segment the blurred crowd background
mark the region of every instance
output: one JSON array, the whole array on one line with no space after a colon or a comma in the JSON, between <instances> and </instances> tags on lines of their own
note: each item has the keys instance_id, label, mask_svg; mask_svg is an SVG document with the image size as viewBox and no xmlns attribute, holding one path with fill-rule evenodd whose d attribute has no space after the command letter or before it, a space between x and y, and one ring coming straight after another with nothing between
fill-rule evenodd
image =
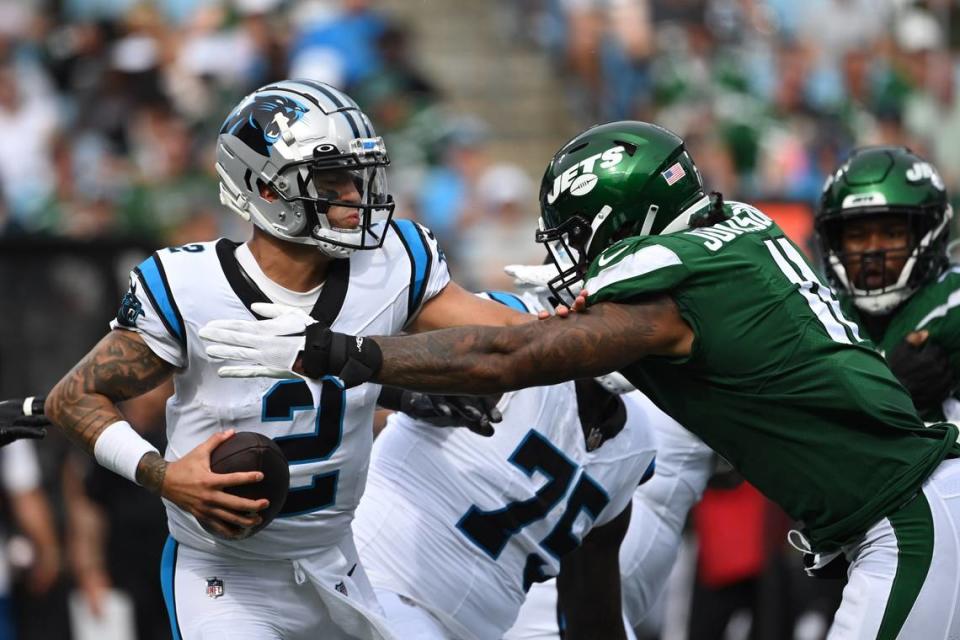
<instances>
[{"instance_id":1,"label":"blurred crowd background","mask_svg":"<svg viewBox=\"0 0 960 640\"><path fill-rule=\"evenodd\" d=\"M393 162L389 175L400 216L421 220L437 234L459 282L477 288L507 288L501 265L542 260L533 240L539 176L555 148L591 123L628 117L658 122L684 136L709 189L758 204L779 219L808 248L812 214L825 177L854 145L904 143L937 165L951 194L960 194L960 10L956 0L420 0L0 0L0 286L5 294L0 323L0 395L7 397L46 389L101 336L119 301L127 270L153 248L250 233L242 222L219 205L213 162L215 139L224 116L243 94L283 77L308 77L340 86L357 99L383 135ZM45 442L8 448L0 454L5 540L0 565L0 638L69 638L83 626L84 607L131 609L138 638L168 638L156 570L165 530L161 506L91 465L55 434ZM722 471L691 520L688 546L663 606L644 631L649 638L821 638L842 582L806 580L782 540L788 521L748 486ZM150 423L163 391L127 407L133 423L160 442L164 425ZM128 594L128 603L105 596L113 586Z\"/></svg>"}]
</instances>

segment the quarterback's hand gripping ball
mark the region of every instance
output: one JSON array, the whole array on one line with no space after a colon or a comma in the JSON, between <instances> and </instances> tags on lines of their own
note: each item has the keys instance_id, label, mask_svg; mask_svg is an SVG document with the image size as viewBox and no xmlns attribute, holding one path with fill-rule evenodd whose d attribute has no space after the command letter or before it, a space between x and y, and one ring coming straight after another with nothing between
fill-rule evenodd
<instances>
[{"instance_id":1,"label":"quarterback's hand gripping ball","mask_svg":"<svg viewBox=\"0 0 960 640\"><path fill-rule=\"evenodd\" d=\"M276 517L283 507L289 490L289 470L288 461L276 443L266 436L253 432L238 432L215 448L210 455L210 470L219 474L254 471L263 472L263 480L255 483L227 487L223 491L242 498L253 500L267 499L270 503L267 508L257 513L261 520L259 524L238 531L236 536L229 538L235 540L248 538L265 527ZM197 520L205 530L217 537L222 537L219 533L205 524L202 519Z\"/></svg>"}]
</instances>

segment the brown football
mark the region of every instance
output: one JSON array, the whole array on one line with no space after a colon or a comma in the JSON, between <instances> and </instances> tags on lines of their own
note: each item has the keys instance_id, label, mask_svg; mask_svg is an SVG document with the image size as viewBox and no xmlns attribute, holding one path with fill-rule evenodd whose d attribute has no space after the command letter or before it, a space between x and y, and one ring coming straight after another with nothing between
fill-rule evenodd
<instances>
[{"instance_id":1,"label":"brown football","mask_svg":"<svg viewBox=\"0 0 960 640\"><path fill-rule=\"evenodd\" d=\"M266 498L270 503L267 509L259 513L263 521L259 525L246 529L234 539L242 539L251 536L264 528L276 517L283 507L289 488L289 469L287 460L277 444L266 436L253 432L237 432L234 436L222 443L213 450L210 460L211 470L215 473L228 473L252 471L261 471L264 475L263 480L256 483L225 488L226 492L241 497L254 500ZM218 534L199 521L209 533L214 535Z\"/></svg>"}]
</instances>

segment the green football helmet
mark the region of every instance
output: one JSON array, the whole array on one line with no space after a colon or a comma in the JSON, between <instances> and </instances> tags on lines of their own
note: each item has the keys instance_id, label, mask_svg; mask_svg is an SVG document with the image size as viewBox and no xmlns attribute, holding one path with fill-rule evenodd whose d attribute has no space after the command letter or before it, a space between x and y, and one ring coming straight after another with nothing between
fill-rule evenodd
<instances>
[{"instance_id":1,"label":"green football helmet","mask_svg":"<svg viewBox=\"0 0 960 640\"><path fill-rule=\"evenodd\" d=\"M626 237L669 233L687 228L692 214L707 204L700 175L680 137L661 127L640 121L620 121L592 127L563 145L549 163L541 183L540 196L541 215L536 240L545 245L559 273L548 285L558 299L569 302L575 295L589 264L607 247Z\"/></svg>"},{"instance_id":2,"label":"green football helmet","mask_svg":"<svg viewBox=\"0 0 960 640\"><path fill-rule=\"evenodd\" d=\"M948 265L947 248L950 221L953 214L942 179L932 165L905 147L879 146L856 149L841 167L826 180L815 222L825 264L825 270L831 285L849 294L857 308L871 315L886 315L905 301L922 286L942 273ZM851 220L900 214L906 217L909 230L908 244L904 248L855 252L844 251L843 242L844 226ZM881 269L883 287L866 289L863 283L852 282L847 266L859 260L860 272L864 273L867 265ZM895 279L885 274L887 254L892 251L903 252L905 264Z\"/></svg>"}]
</instances>

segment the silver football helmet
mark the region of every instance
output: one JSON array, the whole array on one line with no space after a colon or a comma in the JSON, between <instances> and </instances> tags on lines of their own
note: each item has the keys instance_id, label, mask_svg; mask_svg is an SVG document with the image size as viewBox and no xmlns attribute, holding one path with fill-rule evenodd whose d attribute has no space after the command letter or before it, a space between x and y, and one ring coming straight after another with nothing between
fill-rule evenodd
<instances>
[{"instance_id":1,"label":"silver football helmet","mask_svg":"<svg viewBox=\"0 0 960 640\"><path fill-rule=\"evenodd\" d=\"M381 248L394 208L393 198L388 194L384 167L390 163L382 138L376 136L369 119L349 96L331 86L311 80L293 79L266 85L244 98L226 119L218 136L216 168L220 179L220 200L230 209L271 235L287 241L317 246L323 254L336 258L348 257L353 250ZM356 228L333 227L327 215L331 207L356 208L360 222ZM345 179L351 180L360 195L359 201L343 200L330 185ZM271 193L270 199L261 195L265 190Z\"/></svg>"}]
</instances>

